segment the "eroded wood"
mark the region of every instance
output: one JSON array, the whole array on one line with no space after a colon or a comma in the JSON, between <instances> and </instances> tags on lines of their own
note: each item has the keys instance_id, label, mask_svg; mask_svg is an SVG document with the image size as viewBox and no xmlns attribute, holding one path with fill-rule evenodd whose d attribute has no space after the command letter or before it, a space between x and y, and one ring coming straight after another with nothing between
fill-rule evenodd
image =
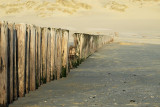
<instances>
[{"instance_id":1,"label":"eroded wood","mask_svg":"<svg viewBox=\"0 0 160 107\"><path fill-rule=\"evenodd\" d=\"M36 30L34 25L30 25L31 29L30 44L30 90L33 91L36 89Z\"/></svg>"},{"instance_id":2,"label":"eroded wood","mask_svg":"<svg viewBox=\"0 0 160 107\"><path fill-rule=\"evenodd\" d=\"M8 96L7 91L7 80L8 64L8 55L7 57L8 53L8 26L6 22L0 22L0 107L7 107L8 104L7 101L8 103L7 94Z\"/></svg>"},{"instance_id":3,"label":"eroded wood","mask_svg":"<svg viewBox=\"0 0 160 107\"><path fill-rule=\"evenodd\" d=\"M55 38L55 30L53 27L51 30L51 80L56 79L56 75L55 64L55 46L56 48L55 40L56 36Z\"/></svg>"},{"instance_id":4,"label":"eroded wood","mask_svg":"<svg viewBox=\"0 0 160 107\"><path fill-rule=\"evenodd\" d=\"M50 82L51 78L51 30L49 27L47 30L47 82Z\"/></svg>"},{"instance_id":5,"label":"eroded wood","mask_svg":"<svg viewBox=\"0 0 160 107\"><path fill-rule=\"evenodd\" d=\"M17 35L17 39L18 45L17 49L19 50L17 50L18 54L17 52L18 56L18 95L19 97L23 97L25 94L25 78L26 66L25 68L26 62L25 58L26 52L25 54L26 46L25 48L26 44L26 25L24 24L18 24L16 25Z\"/></svg>"},{"instance_id":6,"label":"eroded wood","mask_svg":"<svg viewBox=\"0 0 160 107\"><path fill-rule=\"evenodd\" d=\"M60 79L61 78L62 64L62 60L61 49L62 51L61 46L62 46L61 41L62 37L62 33L61 29L57 29L56 32L56 58L55 56L56 60L56 69L57 75L57 79Z\"/></svg>"}]
</instances>

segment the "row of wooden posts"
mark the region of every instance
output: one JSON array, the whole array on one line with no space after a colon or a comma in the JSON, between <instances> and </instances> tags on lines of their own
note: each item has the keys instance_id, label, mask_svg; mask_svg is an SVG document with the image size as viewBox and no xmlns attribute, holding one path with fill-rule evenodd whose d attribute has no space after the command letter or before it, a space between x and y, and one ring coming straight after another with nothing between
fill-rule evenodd
<instances>
[{"instance_id":1,"label":"row of wooden posts","mask_svg":"<svg viewBox=\"0 0 160 107\"><path fill-rule=\"evenodd\" d=\"M33 25L19 24L9 24L6 22L0 22L0 106L5 106L10 103L11 103L19 97L23 97L24 95L30 91L33 91L41 85L54 79L58 79L68 74L68 44L69 32L68 30L49 28L41 28ZM63 71L62 73L62 69L63 67Z\"/></svg>"},{"instance_id":2,"label":"row of wooden posts","mask_svg":"<svg viewBox=\"0 0 160 107\"><path fill-rule=\"evenodd\" d=\"M89 56L91 55L104 45L109 43L112 42L113 42L114 36L113 34L109 35L95 35L80 33L74 33L73 35L74 41L74 45L69 47L69 62L70 68L74 68L78 66L82 62Z\"/></svg>"},{"instance_id":3,"label":"row of wooden posts","mask_svg":"<svg viewBox=\"0 0 160 107\"><path fill-rule=\"evenodd\" d=\"M79 59L84 59L82 56L88 57L91 54L84 54L87 52L92 53L96 51L103 43L105 36L93 36L93 38L88 39L89 35L85 36L86 35L80 36L85 39L80 39L79 46L76 38L78 37L74 36L75 45L70 49L68 45L69 37L69 30L52 28L43 27L39 27L34 25L18 24L13 24L9 23L2 21L4 22L0 22L0 107L6 107L15 100L19 97L24 97L29 91L33 91L43 84L52 80L59 79L68 75L69 70L73 64L73 59L69 56L73 56ZM111 37L110 39L105 41L110 41ZM73 53L73 49L75 50ZM79 53L79 55L76 54ZM76 35L78 34L73 34ZM91 51L86 51L89 50Z\"/></svg>"}]
</instances>

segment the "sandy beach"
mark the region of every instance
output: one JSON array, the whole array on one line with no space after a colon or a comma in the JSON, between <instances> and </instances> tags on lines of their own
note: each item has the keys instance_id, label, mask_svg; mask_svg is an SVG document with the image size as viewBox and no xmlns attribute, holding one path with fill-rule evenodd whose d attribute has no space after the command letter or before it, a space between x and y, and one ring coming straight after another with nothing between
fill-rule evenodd
<instances>
[{"instance_id":1,"label":"sandy beach","mask_svg":"<svg viewBox=\"0 0 160 107\"><path fill-rule=\"evenodd\" d=\"M62 107L94 107L139 107L158 107L160 104L160 90L159 92L160 85L159 81L160 81L159 75L160 65L159 58L160 60L160 46L158 45L150 44L115 43L107 45L102 48L97 52L91 56L77 68L72 70L67 78L64 78L58 81L53 81L40 87L39 89L34 92L31 92L23 98L20 98L8 107Z\"/></svg>"}]
</instances>

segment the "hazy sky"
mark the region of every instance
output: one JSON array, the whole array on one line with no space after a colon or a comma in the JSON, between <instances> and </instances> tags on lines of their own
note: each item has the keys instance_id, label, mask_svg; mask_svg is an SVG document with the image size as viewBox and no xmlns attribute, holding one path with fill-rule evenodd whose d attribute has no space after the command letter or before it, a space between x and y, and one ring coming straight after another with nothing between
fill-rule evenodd
<instances>
[{"instance_id":1,"label":"hazy sky","mask_svg":"<svg viewBox=\"0 0 160 107\"><path fill-rule=\"evenodd\" d=\"M8 21L20 23L20 22L34 24L44 26L62 27L65 28L78 31L81 32L100 32L111 31L111 30L124 32L139 33L149 34L156 35L160 34L160 0L0 0L0 19L3 20L8 20Z\"/></svg>"}]
</instances>

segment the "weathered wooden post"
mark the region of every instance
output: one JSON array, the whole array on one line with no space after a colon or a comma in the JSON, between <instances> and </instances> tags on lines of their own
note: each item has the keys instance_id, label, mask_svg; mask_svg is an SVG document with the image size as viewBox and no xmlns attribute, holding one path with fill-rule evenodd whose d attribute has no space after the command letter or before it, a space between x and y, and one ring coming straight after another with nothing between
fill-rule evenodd
<instances>
[{"instance_id":1,"label":"weathered wooden post","mask_svg":"<svg viewBox=\"0 0 160 107\"><path fill-rule=\"evenodd\" d=\"M55 64L55 46L56 48L55 40L56 36L55 35L55 29L53 28L51 28L51 80L56 79L56 75Z\"/></svg>"},{"instance_id":2,"label":"weathered wooden post","mask_svg":"<svg viewBox=\"0 0 160 107\"><path fill-rule=\"evenodd\" d=\"M94 35L93 38L93 52L97 51L96 50L97 44L97 35Z\"/></svg>"},{"instance_id":3,"label":"weathered wooden post","mask_svg":"<svg viewBox=\"0 0 160 107\"><path fill-rule=\"evenodd\" d=\"M18 96L18 44L17 40L18 42L17 37L17 30L15 28L15 24L13 27L13 79L14 77L13 82L13 100L17 100Z\"/></svg>"},{"instance_id":4,"label":"weathered wooden post","mask_svg":"<svg viewBox=\"0 0 160 107\"><path fill-rule=\"evenodd\" d=\"M81 60L85 59L85 53L86 43L86 39L84 35L85 34L79 34L80 38L80 58Z\"/></svg>"},{"instance_id":5,"label":"weathered wooden post","mask_svg":"<svg viewBox=\"0 0 160 107\"><path fill-rule=\"evenodd\" d=\"M56 58L55 56L56 60L56 67L57 75L57 79L60 79L61 77L62 64L61 61L62 63L61 59L62 61L61 53L61 43L62 33L61 29L56 29Z\"/></svg>"},{"instance_id":6,"label":"weathered wooden post","mask_svg":"<svg viewBox=\"0 0 160 107\"><path fill-rule=\"evenodd\" d=\"M39 85L38 84L38 38L37 31L37 27L35 25L35 79L36 89L37 89Z\"/></svg>"},{"instance_id":7,"label":"weathered wooden post","mask_svg":"<svg viewBox=\"0 0 160 107\"><path fill-rule=\"evenodd\" d=\"M14 65L13 58L13 49L15 48L12 48L16 45L13 43L13 39L15 35L14 32L14 24L8 24L8 47L9 45L8 53L9 51L8 58L9 64L8 79L8 89L9 87L8 92L9 90L8 95L8 101L9 99L8 103L12 103L13 101L13 88L14 76L13 78L14 74L13 75L14 71L14 67L13 69L14 66L13 63Z\"/></svg>"},{"instance_id":8,"label":"weathered wooden post","mask_svg":"<svg viewBox=\"0 0 160 107\"><path fill-rule=\"evenodd\" d=\"M26 25L24 24L18 24L16 25L17 33L18 51L17 55L18 53L18 85L19 83L18 90L19 88L18 93L19 91L18 95L21 97L23 97L25 94L25 74L26 70L25 68L26 62L25 57L26 53L25 55L26 46L25 48L26 44Z\"/></svg>"},{"instance_id":9,"label":"weathered wooden post","mask_svg":"<svg viewBox=\"0 0 160 107\"><path fill-rule=\"evenodd\" d=\"M7 57L8 51L8 26L6 22L0 22L0 107L7 107L8 103L7 105L8 100L7 102L8 98L7 100L7 84L8 86L7 81L8 63L8 55Z\"/></svg>"},{"instance_id":10,"label":"weathered wooden post","mask_svg":"<svg viewBox=\"0 0 160 107\"><path fill-rule=\"evenodd\" d=\"M33 91L36 89L36 30L34 25L30 25L31 29L30 44L30 90Z\"/></svg>"},{"instance_id":11,"label":"weathered wooden post","mask_svg":"<svg viewBox=\"0 0 160 107\"><path fill-rule=\"evenodd\" d=\"M47 30L47 60L46 58L47 62L47 82L50 82L51 76L51 30L49 27Z\"/></svg>"},{"instance_id":12,"label":"weathered wooden post","mask_svg":"<svg viewBox=\"0 0 160 107\"><path fill-rule=\"evenodd\" d=\"M29 93L30 89L30 42L31 30L30 25L27 25L26 34L27 41L26 39L27 43L27 47L26 45L27 52L26 59L26 93Z\"/></svg>"},{"instance_id":13,"label":"weathered wooden post","mask_svg":"<svg viewBox=\"0 0 160 107\"><path fill-rule=\"evenodd\" d=\"M47 59L46 61L47 55L47 28L42 28L42 46L41 50L42 58L41 56L42 60L41 58L42 62L42 66L41 64L42 67L41 72L41 77L42 75L41 79L41 83L46 83L47 72L46 74L47 70Z\"/></svg>"},{"instance_id":14,"label":"weathered wooden post","mask_svg":"<svg viewBox=\"0 0 160 107\"><path fill-rule=\"evenodd\" d=\"M80 35L80 59L82 60L84 58L83 49L84 45L83 47L84 43L84 37L83 36L85 35L81 34Z\"/></svg>"},{"instance_id":15,"label":"weathered wooden post","mask_svg":"<svg viewBox=\"0 0 160 107\"><path fill-rule=\"evenodd\" d=\"M37 63L37 69L36 72L37 70L36 79L36 87L37 89L40 85L40 81L41 81L40 77L41 73L41 28L40 27L36 27L36 36L37 34L36 38L37 36L36 42L37 40L37 61L36 59Z\"/></svg>"},{"instance_id":16,"label":"weathered wooden post","mask_svg":"<svg viewBox=\"0 0 160 107\"><path fill-rule=\"evenodd\" d=\"M68 43L69 35L69 31L67 30L62 30L62 52L61 50L62 58L62 76L65 77L68 75Z\"/></svg>"},{"instance_id":17,"label":"weathered wooden post","mask_svg":"<svg viewBox=\"0 0 160 107\"><path fill-rule=\"evenodd\" d=\"M85 34L83 34L84 42L83 51L84 57L86 60L87 57L87 53L88 51L87 46L88 48L88 44L87 41L88 43L87 35Z\"/></svg>"},{"instance_id":18,"label":"weathered wooden post","mask_svg":"<svg viewBox=\"0 0 160 107\"><path fill-rule=\"evenodd\" d=\"M91 36L89 34L85 35L87 36L87 58L90 54L90 42Z\"/></svg>"},{"instance_id":19,"label":"weathered wooden post","mask_svg":"<svg viewBox=\"0 0 160 107\"><path fill-rule=\"evenodd\" d=\"M99 46L98 48L101 48L102 46L102 41L103 37L102 39L103 36L99 36L99 44L98 42Z\"/></svg>"},{"instance_id":20,"label":"weathered wooden post","mask_svg":"<svg viewBox=\"0 0 160 107\"><path fill-rule=\"evenodd\" d=\"M90 55L93 54L93 35L90 35L90 42L89 40L90 45L89 49L90 53Z\"/></svg>"}]
</instances>

